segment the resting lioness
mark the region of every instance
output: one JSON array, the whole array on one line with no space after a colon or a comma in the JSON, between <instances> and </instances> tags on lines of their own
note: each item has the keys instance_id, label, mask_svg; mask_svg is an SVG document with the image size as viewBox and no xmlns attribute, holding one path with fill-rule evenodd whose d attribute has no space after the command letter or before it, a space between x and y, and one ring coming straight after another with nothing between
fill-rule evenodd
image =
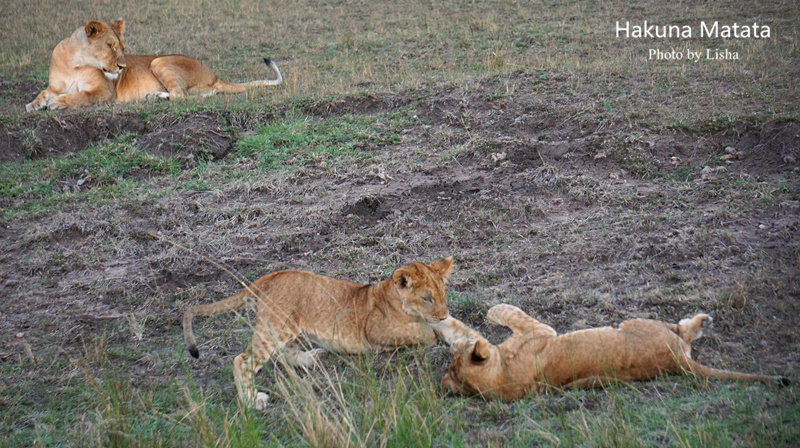
<instances>
[{"instance_id":1,"label":"resting lioness","mask_svg":"<svg viewBox=\"0 0 800 448\"><path fill-rule=\"evenodd\" d=\"M442 380L443 387L454 393L479 394L487 398L499 398L506 401L517 399L532 391L539 391L546 388L574 388L597 387L618 381L645 380L654 378L666 372L732 380L789 384L785 378L741 373L715 369L698 364L691 359L690 342L702 335L703 322L712 320L707 314L699 314L676 325L655 320L639 319L625 321L617 328L605 327L578 331L558 336L552 328L535 320L514 306L502 304L492 307L487 314L487 322L509 327L513 332L512 337L496 347L481 337L477 340L463 339L450 346L453 359L449 371Z\"/></svg>"},{"instance_id":2,"label":"resting lioness","mask_svg":"<svg viewBox=\"0 0 800 448\"><path fill-rule=\"evenodd\" d=\"M188 94L209 95L220 92L237 93L254 87L279 85L282 81L282 76L276 64L268 59L263 60L276 74L276 79L255 81L241 84L232 84L222 81L204 63L192 58L178 55L162 56L147 56L125 55L123 39L124 20L108 22L92 20L88 22L58 44L53 51L50 62L48 88L40 93L35 100L25 106L28 112L44 108L57 109L81 107L96 103L115 100L119 102L137 100L152 97L174 99L183 97Z\"/></svg>"},{"instance_id":3,"label":"resting lioness","mask_svg":"<svg viewBox=\"0 0 800 448\"><path fill-rule=\"evenodd\" d=\"M238 309L250 301L256 309L256 320L250 346L234 359L234 377L240 400L247 406L262 409L268 401L268 395L255 390L254 375L277 350L285 347L285 353L292 363L303 366L312 363L319 350L301 351L293 342L301 333L324 348L341 353L354 354L395 348L399 346L434 343L437 335L449 344L462 337L480 337L477 333L449 315L445 299L445 281L452 271L452 257L425 264L417 262L397 268L389 279L374 285L363 285L302 271L281 271L266 275L252 283L249 287L225 300L211 304L194 306L186 311L183 321L185 339L189 352L195 357L199 356L192 330L192 317L197 316L209 316Z\"/></svg>"}]
</instances>

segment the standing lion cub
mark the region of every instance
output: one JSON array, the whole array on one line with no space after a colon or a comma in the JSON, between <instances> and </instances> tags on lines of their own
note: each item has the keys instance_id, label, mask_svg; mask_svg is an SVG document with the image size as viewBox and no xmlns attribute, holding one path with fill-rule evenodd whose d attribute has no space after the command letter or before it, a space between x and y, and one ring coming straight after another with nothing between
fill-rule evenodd
<instances>
[{"instance_id":1,"label":"standing lion cub","mask_svg":"<svg viewBox=\"0 0 800 448\"><path fill-rule=\"evenodd\" d=\"M274 86L282 83L282 76L276 64L268 59L263 60L276 75L274 80L262 80L239 84L233 84L222 81L204 64L196 59L180 55L158 56L124 55L123 33L125 25L123 20L108 22L92 20L74 31L72 35L59 43L53 51L50 62L48 87L26 106L27 112L44 108L57 109L84 107L95 103L111 101L124 102L154 97L169 99L175 99L190 95L212 95L219 92L236 93L260 86Z\"/></svg>"},{"instance_id":2,"label":"standing lion cub","mask_svg":"<svg viewBox=\"0 0 800 448\"><path fill-rule=\"evenodd\" d=\"M548 387L569 388L597 387L618 381L645 380L654 378L664 373L693 374L702 378L713 377L730 380L788 384L788 380L780 377L747 374L710 368L697 363L691 359L691 342L702 335L703 322L712 320L707 314L699 314L676 325L655 320L639 319L625 321L617 328L605 327L578 331L558 336L552 328L532 318L514 306L502 304L492 307L487 314L487 322L509 327L513 332L512 337L496 347L481 337L476 340L462 339L451 346L453 358L449 371L442 380L443 387L454 393L479 394L487 398L499 398L506 401L517 399L532 391L539 391Z\"/></svg>"},{"instance_id":3,"label":"standing lion cub","mask_svg":"<svg viewBox=\"0 0 800 448\"><path fill-rule=\"evenodd\" d=\"M318 350L302 351L294 341L302 334L325 349L341 353L353 354L390 349L400 346L435 343L437 335L449 344L462 337L480 337L477 333L449 315L445 299L445 282L452 270L452 258L444 258L429 264L417 262L400 267L386 280L374 285L364 285L302 271L280 271L265 275L240 292L222 301L211 304L194 306L187 310L183 319L184 335L189 352L195 357L199 356L192 330L192 319L196 316L210 316L235 310L251 302L257 311L251 345L234 359L234 379L240 399L245 406L263 409L269 398L267 394L255 391L254 375L276 351L283 348L290 362L303 366L313 363Z\"/></svg>"}]
</instances>

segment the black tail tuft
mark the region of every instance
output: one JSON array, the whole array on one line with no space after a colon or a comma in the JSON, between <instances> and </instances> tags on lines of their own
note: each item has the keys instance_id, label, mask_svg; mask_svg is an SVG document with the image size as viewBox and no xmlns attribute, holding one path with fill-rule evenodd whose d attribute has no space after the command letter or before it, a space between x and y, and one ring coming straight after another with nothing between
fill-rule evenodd
<instances>
[{"instance_id":1,"label":"black tail tuft","mask_svg":"<svg viewBox=\"0 0 800 448\"><path fill-rule=\"evenodd\" d=\"M187 348L192 357L196 358L197 360L199 357L199 351L195 345L193 345Z\"/></svg>"},{"instance_id":2,"label":"black tail tuft","mask_svg":"<svg viewBox=\"0 0 800 448\"><path fill-rule=\"evenodd\" d=\"M270 66L273 62L272 60L268 58L264 58L264 63L268 66Z\"/></svg>"},{"instance_id":3,"label":"black tail tuft","mask_svg":"<svg viewBox=\"0 0 800 448\"><path fill-rule=\"evenodd\" d=\"M779 385L782 386L787 386L791 385L791 381L788 378L784 377L780 377L778 380Z\"/></svg>"}]
</instances>

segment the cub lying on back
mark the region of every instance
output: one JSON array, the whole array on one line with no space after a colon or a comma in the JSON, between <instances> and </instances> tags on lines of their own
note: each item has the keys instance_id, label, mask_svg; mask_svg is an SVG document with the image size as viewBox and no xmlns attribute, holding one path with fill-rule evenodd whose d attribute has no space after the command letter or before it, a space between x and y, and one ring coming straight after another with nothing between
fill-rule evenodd
<instances>
[{"instance_id":1,"label":"cub lying on back","mask_svg":"<svg viewBox=\"0 0 800 448\"><path fill-rule=\"evenodd\" d=\"M514 306L502 304L492 307L487 314L487 322L509 327L513 332L513 336L498 346L492 345L483 338L459 340L450 347L453 358L449 371L442 380L442 386L454 393L479 394L486 398L499 398L506 401L517 399L532 391L539 391L548 387L563 388L597 387L618 381L645 380L654 378L666 372L697 375L702 378L713 377L730 380L788 384L785 378L741 373L708 368L691 360L690 342L702 335L702 324L712 318L705 314L699 314L676 325L654 320L636 319L623 322L618 329L607 327L583 330L558 336L552 328L535 320Z\"/></svg>"},{"instance_id":2,"label":"cub lying on back","mask_svg":"<svg viewBox=\"0 0 800 448\"><path fill-rule=\"evenodd\" d=\"M81 107L95 103L115 100L119 102L137 100L152 97L175 99L191 94L210 95L220 92L237 93L254 87L279 85L283 77L274 62L265 58L265 62L276 75L275 80L262 80L239 84L232 84L222 81L203 63L193 58L178 55L152 56L125 55L123 39L124 20L106 22L93 20L88 22L58 44L53 51L50 62L48 88L40 93L35 100L25 106L28 112L44 108L57 109Z\"/></svg>"},{"instance_id":3,"label":"cub lying on back","mask_svg":"<svg viewBox=\"0 0 800 448\"><path fill-rule=\"evenodd\" d=\"M183 319L184 335L189 352L195 357L199 356L192 330L192 317L197 316L210 316L238 309L247 303L252 303L256 309L256 320L250 346L234 359L234 377L239 397L244 405L262 410L269 398L267 394L255 391L254 375L277 350L283 348L289 360L296 365L309 365L320 349L304 352L293 341L302 334L323 347L340 353L353 354L390 349L400 346L435 343L437 335L449 344L462 337L481 337L459 321L449 316L445 298L445 282L452 270L452 257L426 264L417 262L400 267L386 280L375 285L364 285L301 271L280 271L265 275L240 292L223 301L188 308Z\"/></svg>"}]
</instances>

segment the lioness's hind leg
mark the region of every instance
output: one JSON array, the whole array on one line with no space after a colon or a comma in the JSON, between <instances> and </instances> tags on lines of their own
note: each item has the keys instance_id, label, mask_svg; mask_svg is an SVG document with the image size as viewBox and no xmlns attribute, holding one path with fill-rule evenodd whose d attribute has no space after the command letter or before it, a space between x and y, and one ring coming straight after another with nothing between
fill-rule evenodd
<instances>
[{"instance_id":1,"label":"lioness's hind leg","mask_svg":"<svg viewBox=\"0 0 800 448\"><path fill-rule=\"evenodd\" d=\"M198 94L214 94L213 85L217 80L216 75L200 61L186 56L164 56L153 60L149 66L154 75L169 92L168 99L173 100L184 97L189 93Z\"/></svg>"},{"instance_id":2,"label":"lioness's hind leg","mask_svg":"<svg viewBox=\"0 0 800 448\"><path fill-rule=\"evenodd\" d=\"M169 100L170 96L171 95L167 92L151 92L147 94L146 93L145 98L146 100L150 100L165 99Z\"/></svg>"}]
</instances>

